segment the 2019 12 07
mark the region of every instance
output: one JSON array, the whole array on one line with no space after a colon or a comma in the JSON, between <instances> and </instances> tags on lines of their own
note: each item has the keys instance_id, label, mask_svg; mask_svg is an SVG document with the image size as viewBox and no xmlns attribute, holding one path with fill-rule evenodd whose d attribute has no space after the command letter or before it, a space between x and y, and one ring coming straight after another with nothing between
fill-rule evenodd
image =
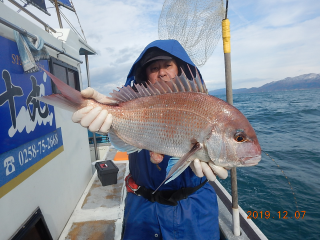
<instances>
[{"instance_id":1,"label":"2019 12 07","mask_svg":"<svg viewBox=\"0 0 320 240\"><path fill-rule=\"evenodd\" d=\"M268 218L277 219L301 219L299 218L303 219L305 217L306 211L295 211L293 215L292 214L288 214L288 211L278 211L276 214L272 215L271 215L270 211L247 211L247 219L254 219L261 218L270 219Z\"/></svg>"}]
</instances>

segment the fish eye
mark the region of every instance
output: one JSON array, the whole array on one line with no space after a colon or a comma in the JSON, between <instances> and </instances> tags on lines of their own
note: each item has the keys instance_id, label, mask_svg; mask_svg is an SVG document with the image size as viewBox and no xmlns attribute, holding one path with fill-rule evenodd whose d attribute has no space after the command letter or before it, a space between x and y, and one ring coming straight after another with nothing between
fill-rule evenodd
<instances>
[{"instance_id":1,"label":"fish eye","mask_svg":"<svg viewBox=\"0 0 320 240\"><path fill-rule=\"evenodd\" d=\"M246 141L246 136L243 132L239 132L235 134L234 139L238 142L242 142Z\"/></svg>"}]
</instances>

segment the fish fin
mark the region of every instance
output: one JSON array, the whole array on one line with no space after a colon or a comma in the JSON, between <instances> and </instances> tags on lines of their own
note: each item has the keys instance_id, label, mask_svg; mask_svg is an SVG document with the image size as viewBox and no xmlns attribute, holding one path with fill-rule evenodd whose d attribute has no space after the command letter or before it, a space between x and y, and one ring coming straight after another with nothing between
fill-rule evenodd
<instances>
[{"instance_id":1,"label":"fish fin","mask_svg":"<svg viewBox=\"0 0 320 240\"><path fill-rule=\"evenodd\" d=\"M172 90L168 85L163 79L160 75L160 79L163 80L158 82L162 85L162 87L165 91L167 93L172 93Z\"/></svg>"},{"instance_id":2,"label":"fish fin","mask_svg":"<svg viewBox=\"0 0 320 240\"><path fill-rule=\"evenodd\" d=\"M149 81L147 82L149 91L153 94L151 95L159 95L160 93L158 89L154 87L152 83Z\"/></svg>"},{"instance_id":3,"label":"fish fin","mask_svg":"<svg viewBox=\"0 0 320 240\"><path fill-rule=\"evenodd\" d=\"M196 69L196 75L195 80L198 86L200 92L207 94L208 94L208 90L207 90L205 82L201 80L199 72L198 71L196 67L195 71Z\"/></svg>"},{"instance_id":4,"label":"fish fin","mask_svg":"<svg viewBox=\"0 0 320 240\"><path fill-rule=\"evenodd\" d=\"M128 95L127 89L124 88L123 91L123 95L121 96L125 97L125 101L130 101L132 99L130 95ZM116 87L120 90L122 88Z\"/></svg>"},{"instance_id":5,"label":"fish fin","mask_svg":"<svg viewBox=\"0 0 320 240\"><path fill-rule=\"evenodd\" d=\"M165 88L164 90L162 86L159 82L159 81L156 82L152 85L160 92L160 96L161 94L165 94L166 93ZM162 81L164 80L159 80Z\"/></svg>"},{"instance_id":6,"label":"fish fin","mask_svg":"<svg viewBox=\"0 0 320 240\"><path fill-rule=\"evenodd\" d=\"M137 89L139 94L140 94L141 97L146 97L151 95L149 94L145 91L143 90L145 89L144 85L135 84L136 89Z\"/></svg>"},{"instance_id":7,"label":"fish fin","mask_svg":"<svg viewBox=\"0 0 320 240\"><path fill-rule=\"evenodd\" d=\"M121 139L117 136L113 129L111 128L108 133L109 138L112 145L118 150L123 152L127 152L129 154L137 151L141 151L142 150L138 148L133 146L126 143Z\"/></svg>"},{"instance_id":8,"label":"fish fin","mask_svg":"<svg viewBox=\"0 0 320 240\"><path fill-rule=\"evenodd\" d=\"M122 102L126 102L126 98L127 97L123 96L124 95L122 91L120 94L120 91L113 90L113 93L109 93L115 101Z\"/></svg>"},{"instance_id":9,"label":"fish fin","mask_svg":"<svg viewBox=\"0 0 320 240\"><path fill-rule=\"evenodd\" d=\"M184 162L182 166L177 169L172 175L164 184L166 184L175 179L189 166L192 161L188 161Z\"/></svg>"},{"instance_id":10,"label":"fish fin","mask_svg":"<svg viewBox=\"0 0 320 240\"><path fill-rule=\"evenodd\" d=\"M170 81L167 81L166 84L171 88L172 92L179 92L178 88L174 81L174 79L170 79Z\"/></svg>"},{"instance_id":11,"label":"fish fin","mask_svg":"<svg viewBox=\"0 0 320 240\"><path fill-rule=\"evenodd\" d=\"M183 85L178 76L175 76L174 80L173 78L173 81L176 85L178 89L178 92L186 92L186 91Z\"/></svg>"},{"instance_id":12,"label":"fish fin","mask_svg":"<svg viewBox=\"0 0 320 240\"><path fill-rule=\"evenodd\" d=\"M192 81L190 81L192 88L194 92L202 92L198 89L198 85L195 78L194 77L192 72L189 66L190 65L187 65L189 70L192 77Z\"/></svg>"},{"instance_id":13,"label":"fish fin","mask_svg":"<svg viewBox=\"0 0 320 240\"><path fill-rule=\"evenodd\" d=\"M180 175L183 171L179 171L179 168L185 170L185 168L191 163L186 163L189 158L196 152L202 148L202 145L198 142L194 144L194 145L189 152L182 157L171 169L168 174L168 175L165 179L160 185L152 194L153 194L171 177L174 173L178 172L179 174L175 176L175 178Z\"/></svg>"},{"instance_id":14,"label":"fish fin","mask_svg":"<svg viewBox=\"0 0 320 240\"><path fill-rule=\"evenodd\" d=\"M199 92L205 93L205 89L204 91L205 86L203 86L204 84L205 83L201 81L199 74L196 68L196 77L194 79L195 83L196 82Z\"/></svg>"},{"instance_id":15,"label":"fish fin","mask_svg":"<svg viewBox=\"0 0 320 240\"><path fill-rule=\"evenodd\" d=\"M204 83L201 78L196 68L196 77L194 77L191 70L188 65L192 80L188 79L187 76L181 68L181 76L176 76L168 81L163 80L162 78L153 84L149 81L143 84L134 84L133 88L129 86L123 87L118 90L114 90L110 94L113 100L118 103L125 102L138 98L147 97L157 95L166 94L170 94L182 92L194 92L207 93L207 91Z\"/></svg>"},{"instance_id":16,"label":"fish fin","mask_svg":"<svg viewBox=\"0 0 320 240\"><path fill-rule=\"evenodd\" d=\"M68 111L74 112L77 111L80 105L71 101L70 101L67 99L61 94L51 94L53 95L38 97L32 97L35 98L35 99L51 105L59 107Z\"/></svg>"},{"instance_id":17,"label":"fish fin","mask_svg":"<svg viewBox=\"0 0 320 240\"><path fill-rule=\"evenodd\" d=\"M180 76L179 75L179 79L183 85L187 93L188 92L192 92L193 90L191 86L190 81L187 77L182 68L181 71L182 72Z\"/></svg>"},{"instance_id":18,"label":"fish fin","mask_svg":"<svg viewBox=\"0 0 320 240\"><path fill-rule=\"evenodd\" d=\"M168 164L166 170L166 177L167 177L172 167L178 162L180 158L176 157L171 157L168 162Z\"/></svg>"}]
</instances>

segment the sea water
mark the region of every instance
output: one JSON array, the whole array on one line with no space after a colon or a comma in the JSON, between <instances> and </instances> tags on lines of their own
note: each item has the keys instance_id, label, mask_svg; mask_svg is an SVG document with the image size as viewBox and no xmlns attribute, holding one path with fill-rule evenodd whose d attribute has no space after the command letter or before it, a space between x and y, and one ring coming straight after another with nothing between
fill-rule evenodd
<instances>
[{"instance_id":1,"label":"sea water","mask_svg":"<svg viewBox=\"0 0 320 240\"><path fill-rule=\"evenodd\" d=\"M239 204L242 208L252 219L265 235L270 239L316 239L320 239L320 89L307 90L241 94L234 94L234 104L248 119L255 130L262 149L276 161L274 162L262 152L262 161L256 166L252 167L237 168ZM231 193L230 177L225 180L219 180ZM226 96L217 96L224 100Z\"/></svg>"}]
</instances>

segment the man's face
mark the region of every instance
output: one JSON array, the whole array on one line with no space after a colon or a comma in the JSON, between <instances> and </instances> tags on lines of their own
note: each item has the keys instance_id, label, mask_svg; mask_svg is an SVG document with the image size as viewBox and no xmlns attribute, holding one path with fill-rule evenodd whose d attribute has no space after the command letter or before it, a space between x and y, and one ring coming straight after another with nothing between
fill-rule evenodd
<instances>
[{"instance_id":1,"label":"man's face","mask_svg":"<svg viewBox=\"0 0 320 240\"><path fill-rule=\"evenodd\" d=\"M159 60L150 64L146 69L146 71L147 79L153 84L158 81L162 78L164 81L168 81L178 75L178 67L175 61L176 60Z\"/></svg>"}]
</instances>

